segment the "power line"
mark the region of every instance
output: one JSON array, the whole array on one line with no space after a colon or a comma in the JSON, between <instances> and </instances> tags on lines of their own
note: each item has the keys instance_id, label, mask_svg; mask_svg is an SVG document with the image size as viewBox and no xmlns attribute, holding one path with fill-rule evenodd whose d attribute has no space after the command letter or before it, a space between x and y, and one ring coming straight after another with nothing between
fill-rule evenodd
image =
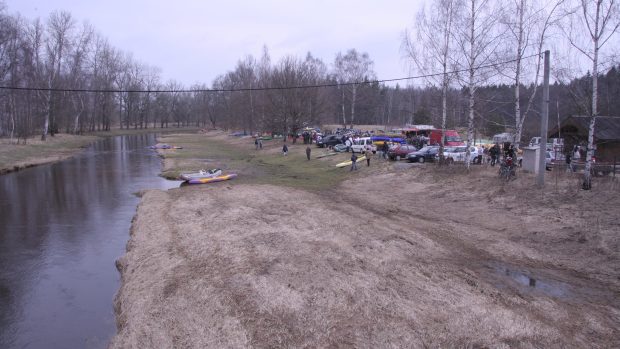
<instances>
[{"instance_id":1,"label":"power line","mask_svg":"<svg viewBox=\"0 0 620 349\"><path fill-rule=\"evenodd\" d=\"M100 93L188 93L205 92L209 93L226 92L238 92L257 91L280 90L305 89L313 88L336 87L369 84L393 82L442 76L445 73L433 73L429 74L389 79L363 81L340 83L335 83L308 85L273 87L240 88L226 89L190 89L168 90L131 90L109 89L85 89L63 88L46 88L28 87L0 86L0 90L36 91L55 92L77 92ZM516 58L511 60L479 66L475 70L500 66L509 63L515 62L520 59ZM469 71L469 69L462 69L447 72L446 74L455 74ZM543 53L537 53L532 55L520 58L522 60L527 59L541 55Z\"/></svg>"}]
</instances>

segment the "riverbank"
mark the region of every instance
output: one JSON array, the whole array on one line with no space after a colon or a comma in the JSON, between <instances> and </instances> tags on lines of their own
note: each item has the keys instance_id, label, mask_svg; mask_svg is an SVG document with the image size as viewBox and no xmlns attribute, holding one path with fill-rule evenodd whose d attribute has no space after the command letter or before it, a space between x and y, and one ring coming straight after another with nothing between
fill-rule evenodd
<instances>
[{"instance_id":1,"label":"riverbank","mask_svg":"<svg viewBox=\"0 0 620 349\"><path fill-rule=\"evenodd\" d=\"M496 168L476 167L467 175L426 165L421 166L375 161L351 174L347 168L331 171L343 155L306 161L303 144L292 146L289 157L280 155L281 143L269 143L263 151L255 151L251 140L211 134L166 137L164 141L182 146L189 151L163 151L165 172L171 176L185 169L220 166L243 175L233 181L145 193L136 213L126 254L116 262L123 282L115 301L118 329L110 348L173 347L217 348L226 347L582 347L618 347L620 343L620 242L617 219L620 193L616 182L599 182L592 191L578 191L576 178L563 176L543 193L533 187L534 177L520 173L518 179L505 185L496 179ZM327 176L314 182L311 167Z\"/></svg>"},{"instance_id":2,"label":"riverbank","mask_svg":"<svg viewBox=\"0 0 620 349\"><path fill-rule=\"evenodd\" d=\"M41 141L40 136L34 136L28 139L26 144L18 144L10 143L7 138L0 139L0 175L35 166L62 161L75 155L95 141L103 137L109 137L130 134L156 133L177 132L196 132L199 128L174 128L166 129L152 128L150 129L113 129L110 131L99 131L82 135L75 135L59 133L54 136L48 136L46 141Z\"/></svg>"},{"instance_id":3,"label":"riverbank","mask_svg":"<svg viewBox=\"0 0 620 349\"><path fill-rule=\"evenodd\" d=\"M3 139L0 148L0 174L8 173L30 167L45 164L61 161L71 157L99 138L96 136L83 136L64 134L58 134L53 137L48 137L45 142L40 140L40 136L28 140L27 144L9 144L7 140Z\"/></svg>"}]
</instances>

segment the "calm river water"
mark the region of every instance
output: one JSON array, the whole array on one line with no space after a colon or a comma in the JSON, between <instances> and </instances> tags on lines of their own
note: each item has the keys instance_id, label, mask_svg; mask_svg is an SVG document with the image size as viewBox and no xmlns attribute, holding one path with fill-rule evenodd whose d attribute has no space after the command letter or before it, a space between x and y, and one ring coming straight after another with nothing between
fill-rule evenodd
<instances>
[{"instance_id":1,"label":"calm river water","mask_svg":"<svg viewBox=\"0 0 620 349\"><path fill-rule=\"evenodd\" d=\"M113 298L120 285L120 276L115 267L115 260L124 253L132 218L139 200L133 193L148 188L166 189L178 186L178 182L167 181L160 177L160 160L153 151L145 148L155 143L155 134L114 137L98 141L77 157L55 164L36 167L0 176L0 348L105 348L116 330L113 309Z\"/></svg>"}]
</instances>

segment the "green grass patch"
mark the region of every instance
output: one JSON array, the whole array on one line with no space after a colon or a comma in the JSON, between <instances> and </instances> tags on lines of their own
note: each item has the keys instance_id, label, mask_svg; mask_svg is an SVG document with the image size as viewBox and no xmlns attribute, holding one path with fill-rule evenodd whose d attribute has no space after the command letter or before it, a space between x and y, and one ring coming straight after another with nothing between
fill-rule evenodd
<instances>
[{"instance_id":1,"label":"green grass patch","mask_svg":"<svg viewBox=\"0 0 620 349\"><path fill-rule=\"evenodd\" d=\"M273 154L265 150L256 152L250 138L246 145L235 145L211 136L199 135L171 135L162 137L161 141L172 145L183 146L180 150L162 152L164 157L171 160L172 166L161 175L168 178L175 178L181 173L187 171L195 171L201 168L221 168L226 172L236 172L240 176L234 181L256 184L267 184L314 190L330 189L348 177L348 169L335 168L333 164L348 159L347 155L330 157L325 159L315 159L307 160L302 145L292 146L288 156L284 156L280 153ZM316 152L318 148L312 148Z\"/></svg>"}]
</instances>

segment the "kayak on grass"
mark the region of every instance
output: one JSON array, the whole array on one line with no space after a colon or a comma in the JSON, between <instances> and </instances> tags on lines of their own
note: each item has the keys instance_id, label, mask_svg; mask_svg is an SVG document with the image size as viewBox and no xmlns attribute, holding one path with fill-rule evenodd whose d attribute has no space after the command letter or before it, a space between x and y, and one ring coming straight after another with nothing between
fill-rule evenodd
<instances>
[{"instance_id":1,"label":"kayak on grass","mask_svg":"<svg viewBox=\"0 0 620 349\"><path fill-rule=\"evenodd\" d=\"M342 162L335 165L335 166L339 168L348 166L352 164L352 161L350 160L348 161ZM358 162L362 161L366 159L366 156L362 156L358 158L357 161Z\"/></svg>"},{"instance_id":2,"label":"kayak on grass","mask_svg":"<svg viewBox=\"0 0 620 349\"><path fill-rule=\"evenodd\" d=\"M238 176L236 175L238 174L227 174L229 175L225 175L209 178L194 179L187 181L187 183L192 184L203 184L215 182L224 181L232 179Z\"/></svg>"},{"instance_id":3,"label":"kayak on grass","mask_svg":"<svg viewBox=\"0 0 620 349\"><path fill-rule=\"evenodd\" d=\"M156 144L158 145L153 145L148 147L148 148L153 149L183 149L182 147L178 146L172 146L168 144Z\"/></svg>"},{"instance_id":4,"label":"kayak on grass","mask_svg":"<svg viewBox=\"0 0 620 349\"><path fill-rule=\"evenodd\" d=\"M214 169L206 170L203 169L197 172L193 173L183 173L179 175L179 178L187 181L195 179L210 178L221 176L222 172L222 170L217 168Z\"/></svg>"}]
</instances>

